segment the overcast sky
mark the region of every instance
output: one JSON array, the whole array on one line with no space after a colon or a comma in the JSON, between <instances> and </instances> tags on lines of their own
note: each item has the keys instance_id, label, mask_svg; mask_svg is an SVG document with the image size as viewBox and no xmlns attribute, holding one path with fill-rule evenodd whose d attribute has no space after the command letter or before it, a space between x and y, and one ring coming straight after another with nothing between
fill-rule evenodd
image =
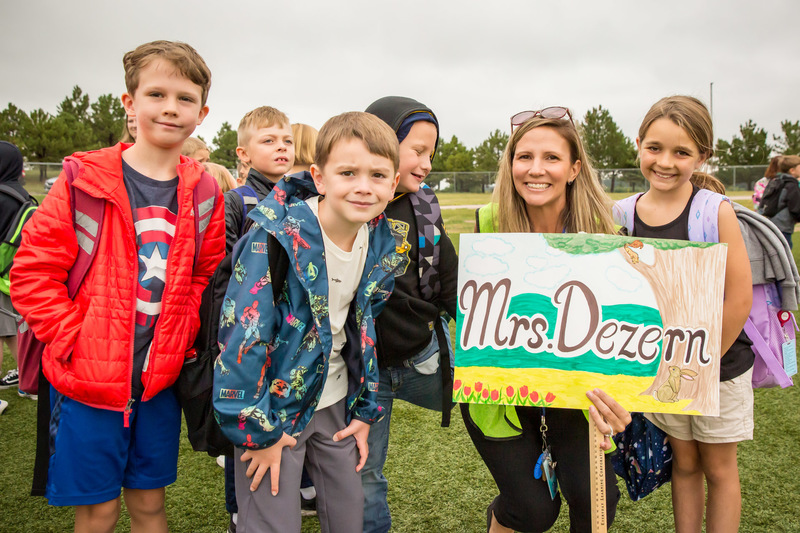
<instances>
[{"instance_id":1,"label":"overcast sky","mask_svg":"<svg viewBox=\"0 0 800 533\"><path fill-rule=\"evenodd\" d=\"M629 137L634 138L646 110L658 99L669 94L691 94L709 103L709 85L713 81L713 116L717 138L730 139L749 118L772 134L779 133L781 120L800 120L800 6L799 0L636 1L370 0L249 0L139 1L83 0L58 1L0 0L0 48L0 107L13 103L27 112L40 107L52 113L76 83L92 97L125 91L121 56L139 44L156 39L183 40L196 48L211 68L210 115L196 132L210 142L224 120L236 127L244 112L261 105L272 105L287 113L292 122L303 122L319 128L327 118L344 111L361 110L378 97L395 94L413 97L431 107L439 118L443 136L457 135L467 146L476 146L496 128L508 131L511 114L552 105L569 106L579 118L594 106L604 105Z\"/></svg>"}]
</instances>

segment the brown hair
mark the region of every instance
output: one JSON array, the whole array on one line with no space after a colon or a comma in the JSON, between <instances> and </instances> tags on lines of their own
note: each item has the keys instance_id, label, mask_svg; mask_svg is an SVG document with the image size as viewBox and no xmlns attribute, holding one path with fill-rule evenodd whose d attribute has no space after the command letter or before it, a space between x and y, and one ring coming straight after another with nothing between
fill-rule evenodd
<instances>
[{"instance_id":1,"label":"brown hair","mask_svg":"<svg viewBox=\"0 0 800 533\"><path fill-rule=\"evenodd\" d=\"M543 127L549 128L566 140L570 149L570 163L581 161L581 168L573 183L566 188L566 207L561 216L562 221L568 232L572 233L581 232L614 234L615 230L611 211L612 201L605 193L587 155L580 137L573 123L569 120L536 117L527 121L513 132L500 161L493 198L493 202L497 204L496 219L498 232L532 232L536 231L529 219L525 203L516 190L513 179L512 169L516 146L525 134L536 128Z\"/></svg>"},{"instance_id":2,"label":"brown hair","mask_svg":"<svg viewBox=\"0 0 800 533\"><path fill-rule=\"evenodd\" d=\"M285 126L289 126L290 122L287 115L275 108L268 106L261 106L246 113L240 122L237 132L237 140L238 146L243 146L247 144L251 138L253 129L267 128L274 125Z\"/></svg>"},{"instance_id":3,"label":"brown hair","mask_svg":"<svg viewBox=\"0 0 800 533\"><path fill-rule=\"evenodd\" d=\"M771 180L778 172L779 163L783 156L779 155L772 158L765 172L764 176Z\"/></svg>"},{"instance_id":4,"label":"brown hair","mask_svg":"<svg viewBox=\"0 0 800 533\"><path fill-rule=\"evenodd\" d=\"M707 108L699 99L689 96L678 95L663 98L654 104L647 113L639 129L638 136L640 141L643 141L650 126L657 120L665 117L686 131L699 150L700 154L707 160L714 155L713 140L713 128L711 118Z\"/></svg>"},{"instance_id":5,"label":"brown hair","mask_svg":"<svg viewBox=\"0 0 800 533\"><path fill-rule=\"evenodd\" d=\"M208 147L205 142L200 139L196 137L188 137L184 142L182 146L181 154L188 157L192 157L197 151L202 150L210 151Z\"/></svg>"},{"instance_id":6,"label":"brown hair","mask_svg":"<svg viewBox=\"0 0 800 533\"><path fill-rule=\"evenodd\" d=\"M356 139L363 141L370 153L389 159L393 164L395 172L399 166L399 145L395 133L388 124L373 114L362 112L346 112L330 119L323 125L318 135L316 145L315 164L320 168L324 167L331 152L336 143L343 140Z\"/></svg>"},{"instance_id":7,"label":"brown hair","mask_svg":"<svg viewBox=\"0 0 800 533\"><path fill-rule=\"evenodd\" d=\"M782 156L778 163L778 171L781 173L787 173L793 168L800 165L800 156L794 155L786 155Z\"/></svg>"},{"instance_id":8,"label":"brown hair","mask_svg":"<svg viewBox=\"0 0 800 533\"><path fill-rule=\"evenodd\" d=\"M691 183L701 189L707 189L722 195L726 193L724 184L715 177L706 173L698 171L694 171L690 179Z\"/></svg>"},{"instance_id":9,"label":"brown hair","mask_svg":"<svg viewBox=\"0 0 800 533\"><path fill-rule=\"evenodd\" d=\"M294 140L295 150L295 166L310 166L314 161L316 142L318 135L318 131L314 128L305 124L298 123L291 126Z\"/></svg>"},{"instance_id":10,"label":"brown hair","mask_svg":"<svg viewBox=\"0 0 800 533\"><path fill-rule=\"evenodd\" d=\"M203 59L194 48L185 43L162 40L159 40L143 44L124 55L123 62L127 92L133 95L138 87L140 74L142 70L148 66L154 59L162 59L168 62L183 76L200 87L202 92L201 105L205 105L206 103L211 83L211 72Z\"/></svg>"}]
</instances>

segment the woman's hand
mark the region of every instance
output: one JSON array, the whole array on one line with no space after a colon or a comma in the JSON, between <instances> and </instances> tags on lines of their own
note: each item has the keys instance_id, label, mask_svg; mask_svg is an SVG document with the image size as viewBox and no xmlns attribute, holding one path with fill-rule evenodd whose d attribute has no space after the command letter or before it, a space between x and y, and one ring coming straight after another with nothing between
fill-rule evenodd
<instances>
[{"instance_id":1,"label":"woman's hand","mask_svg":"<svg viewBox=\"0 0 800 533\"><path fill-rule=\"evenodd\" d=\"M596 426L606 436L600 448L606 451L612 449L611 438L615 434L623 431L631 421L631 417L630 413L605 392L600 389L595 389L586 393L587 396L593 404L589 409L590 415Z\"/></svg>"}]
</instances>

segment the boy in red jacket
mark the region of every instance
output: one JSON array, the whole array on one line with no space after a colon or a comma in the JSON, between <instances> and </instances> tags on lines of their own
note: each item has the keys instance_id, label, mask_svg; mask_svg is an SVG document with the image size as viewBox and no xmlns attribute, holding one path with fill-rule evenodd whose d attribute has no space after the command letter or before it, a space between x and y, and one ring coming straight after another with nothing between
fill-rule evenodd
<instances>
[{"instance_id":1,"label":"boy in red jacket","mask_svg":"<svg viewBox=\"0 0 800 533\"><path fill-rule=\"evenodd\" d=\"M205 179L201 164L180 155L182 144L206 116L210 71L196 51L184 43L157 41L140 46L123 57L127 90L122 99L127 114L138 119L137 142L72 156L78 169L71 187L62 174L23 233L23 240L11 272L13 302L45 347L42 368L51 385L51 452L46 493L50 505L75 506L75 531L113 531L119 516L121 487L130 513L132 531L167 532L163 488L176 480L181 410L171 389L191 348L199 324L198 309L202 291L224 253L224 202L215 186L207 198L193 199L194 189ZM102 229L79 212L73 217L70 195L76 188L105 201ZM74 299L69 298L65 283L80 248L93 243L96 248L94 259Z\"/></svg>"}]
</instances>

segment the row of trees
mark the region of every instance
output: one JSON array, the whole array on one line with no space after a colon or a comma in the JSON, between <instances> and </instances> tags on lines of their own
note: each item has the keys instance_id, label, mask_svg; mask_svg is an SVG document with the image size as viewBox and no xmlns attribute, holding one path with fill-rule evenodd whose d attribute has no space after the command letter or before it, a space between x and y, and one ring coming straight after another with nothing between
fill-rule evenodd
<instances>
[{"instance_id":1,"label":"row of trees","mask_svg":"<svg viewBox=\"0 0 800 533\"><path fill-rule=\"evenodd\" d=\"M0 114L0 139L15 143L29 161L57 162L73 152L93 149L114 144L121 134L125 118L120 99L110 94L101 95L94 101L76 85L71 94L63 99L54 116L40 108L27 113L11 103ZM729 141L721 139L717 141L715 163L723 167L745 165L766 165L773 154L800 154L800 121L782 121L780 135L770 135L749 119ZM433 172L477 172L474 178L459 180L459 190L473 190L476 186L492 182L509 134L496 129L478 146L469 149L454 134L448 140L442 137L433 166ZM599 106L588 111L578 123L589 155L598 169L622 169L636 167L636 150L633 141L622 132L606 108ZM229 122L224 122L211 142L211 160L230 168L236 167L237 134ZM637 173L625 173L608 170L603 176L610 179L612 193L619 178L629 184L642 177ZM753 175L752 180L758 179L761 175ZM738 180L750 181L748 176Z\"/></svg>"},{"instance_id":2,"label":"row of trees","mask_svg":"<svg viewBox=\"0 0 800 533\"><path fill-rule=\"evenodd\" d=\"M111 145L117 142L121 134L125 119L125 115L120 99L110 94L100 95L93 103L90 98L79 86L75 86L71 94L64 98L57 108L57 113L53 115L40 108L26 113L10 102L4 110L0 111L0 140L5 140L16 144L28 161L45 162L59 162L66 156L76 151L84 151ZM46 174L43 166L40 170L42 179Z\"/></svg>"}]
</instances>

